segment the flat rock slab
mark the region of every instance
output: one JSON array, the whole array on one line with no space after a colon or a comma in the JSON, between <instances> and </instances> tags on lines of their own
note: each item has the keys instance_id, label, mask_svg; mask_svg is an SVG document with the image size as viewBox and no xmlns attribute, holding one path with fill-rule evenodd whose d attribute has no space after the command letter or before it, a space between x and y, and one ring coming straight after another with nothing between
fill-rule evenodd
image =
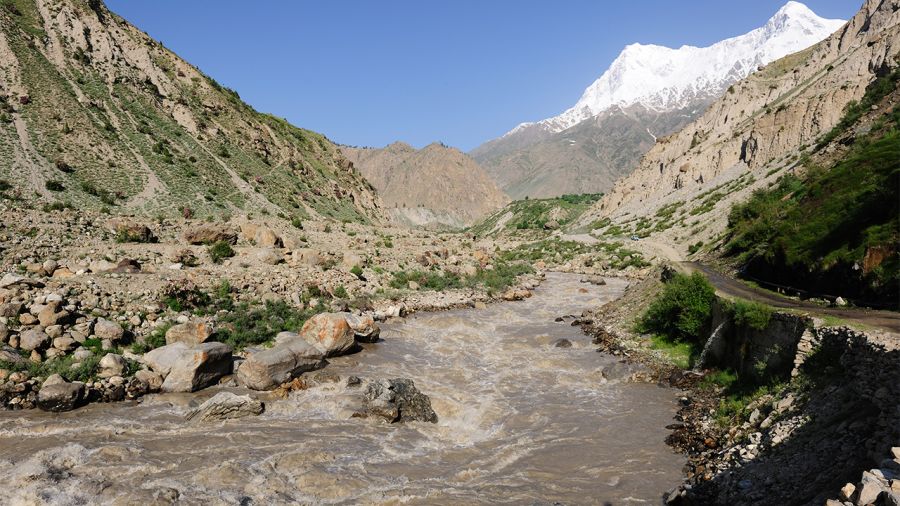
<instances>
[{"instance_id":1,"label":"flat rock slab","mask_svg":"<svg viewBox=\"0 0 900 506\"><path fill-rule=\"evenodd\" d=\"M260 401L252 398L248 395L240 396L230 392L220 392L186 414L186 420L197 422L212 422L260 415L264 410L264 404Z\"/></svg>"}]
</instances>

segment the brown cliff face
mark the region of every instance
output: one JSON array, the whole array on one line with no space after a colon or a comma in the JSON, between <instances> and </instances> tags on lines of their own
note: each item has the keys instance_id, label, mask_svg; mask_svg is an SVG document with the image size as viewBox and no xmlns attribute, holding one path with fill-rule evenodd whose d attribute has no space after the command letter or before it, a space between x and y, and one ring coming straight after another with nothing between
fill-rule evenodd
<instances>
[{"instance_id":1,"label":"brown cliff face","mask_svg":"<svg viewBox=\"0 0 900 506\"><path fill-rule=\"evenodd\" d=\"M458 227L469 225L482 217L506 204L508 199L474 160L458 150L435 143L418 150L406 144L397 142L381 149L341 147L343 153L377 190L389 211L397 218L414 225L444 225Z\"/></svg>"},{"instance_id":2,"label":"brown cliff face","mask_svg":"<svg viewBox=\"0 0 900 506\"><path fill-rule=\"evenodd\" d=\"M106 8L100 0L20 0L4 3L0 12L0 136L0 176L24 196L39 192L43 201L66 202L81 208L109 207L111 211L151 215L177 213L187 207L196 215L260 211L282 214L290 218L323 217L361 221L382 220L379 197L329 140L314 132L297 128L277 117L256 112L231 92Z\"/></svg>"},{"instance_id":3,"label":"brown cliff face","mask_svg":"<svg viewBox=\"0 0 900 506\"><path fill-rule=\"evenodd\" d=\"M582 218L583 225L605 217L619 223L643 216L654 216L662 207L692 200L718 185L728 190L728 182L743 178L742 183L730 187L753 188L751 181L762 181L768 177L768 170L783 168L785 161L807 148L839 122L848 103L862 97L868 84L889 67L896 66L900 45L900 0L866 0L860 11L841 29L817 45L774 62L733 86L722 98L713 103L701 117L677 133L662 139L643 157L638 170L618 182L610 193ZM676 240L684 243L694 238L689 234Z\"/></svg>"}]
</instances>

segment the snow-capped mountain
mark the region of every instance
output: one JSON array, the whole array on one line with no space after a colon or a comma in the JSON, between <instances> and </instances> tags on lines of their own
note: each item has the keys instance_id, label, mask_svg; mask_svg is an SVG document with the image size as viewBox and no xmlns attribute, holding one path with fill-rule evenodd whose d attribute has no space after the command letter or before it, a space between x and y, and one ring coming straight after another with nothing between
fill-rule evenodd
<instances>
[{"instance_id":1,"label":"snow-capped mountain","mask_svg":"<svg viewBox=\"0 0 900 506\"><path fill-rule=\"evenodd\" d=\"M524 123L507 133L505 137L535 125L548 132L561 132L616 106L623 108L639 104L650 110L660 112L682 109L698 102L718 97L733 83L748 76L760 66L806 48L824 39L843 25L845 21L821 18L802 3L790 0L763 26L748 33L701 48L686 45L676 49L655 45L633 44L626 47L602 76L587 88L576 105L558 116L535 123Z\"/></svg>"}]
</instances>

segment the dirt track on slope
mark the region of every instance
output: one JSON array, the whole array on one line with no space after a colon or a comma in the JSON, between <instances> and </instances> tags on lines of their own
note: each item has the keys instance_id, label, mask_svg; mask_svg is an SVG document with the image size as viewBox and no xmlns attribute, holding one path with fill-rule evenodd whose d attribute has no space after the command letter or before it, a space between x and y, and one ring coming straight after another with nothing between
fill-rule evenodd
<instances>
[{"instance_id":1,"label":"dirt track on slope","mask_svg":"<svg viewBox=\"0 0 900 506\"><path fill-rule=\"evenodd\" d=\"M704 274L718 291L725 295L761 302L776 308L802 310L814 314L834 317L885 330L900 335L900 313L889 311L874 310L861 308L833 308L823 307L813 303L784 297L772 292L745 284L738 280L726 276L709 266L694 262L681 262L681 266L690 271L698 271Z\"/></svg>"}]
</instances>

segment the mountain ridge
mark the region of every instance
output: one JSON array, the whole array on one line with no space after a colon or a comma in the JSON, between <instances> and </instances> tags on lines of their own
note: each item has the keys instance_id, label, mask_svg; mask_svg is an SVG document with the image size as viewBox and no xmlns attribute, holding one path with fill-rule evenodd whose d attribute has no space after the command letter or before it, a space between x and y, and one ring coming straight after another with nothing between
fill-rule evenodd
<instances>
[{"instance_id":1,"label":"mountain ridge","mask_svg":"<svg viewBox=\"0 0 900 506\"><path fill-rule=\"evenodd\" d=\"M388 208L388 212L398 221L409 225L460 228L471 224L485 215L505 205L508 200L483 169L470 157L461 151L438 142L434 142L418 150L403 141L396 141L383 148L357 148L346 146L341 147L342 152L376 189Z\"/></svg>"},{"instance_id":2,"label":"mountain ridge","mask_svg":"<svg viewBox=\"0 0 900 506\"><path fill-rule=\"evenodd\" d=\"M807 47L830 35L843 21L820 18L799 2L788 2L760 28L703 48L686 45L676 49L653 45L633 44L627 46L601 77L588 87L576 105L557 116L536 122L521 124L503 136L487 142L471 151L472 155L513 198L535 197L546 198L574 192L594 193L607 191L615 180L633 170L641 156L656 139L673 133L700 114L733 83L776 58ZM580 137L586 150L605 139L612 146L606 150L585 156L582 151L567 150L573 135ZM589 134L584 132L584 124L604 114L611 116L611 112L624 111L613 120L607 118L608 129L599 128ZM618 149L632 155L611 160L611 152ZM635 117L642 118L643 127L631 124ZM697 66L696 61L711 62L705 66ZM580 136L569 130L581 129Z\"/></svg>"}]
</instances>

